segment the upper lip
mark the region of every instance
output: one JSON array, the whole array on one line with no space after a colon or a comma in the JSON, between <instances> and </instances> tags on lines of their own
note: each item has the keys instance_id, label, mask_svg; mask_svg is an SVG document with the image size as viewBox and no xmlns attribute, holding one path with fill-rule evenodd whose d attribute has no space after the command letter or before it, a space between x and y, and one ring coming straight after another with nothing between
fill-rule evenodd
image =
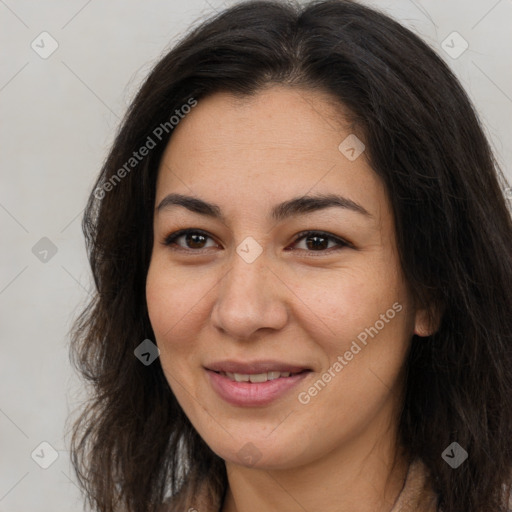
<instances>
[{"instance_id":1,"label":"upper lip","mask_svg":"<svg viewBox=\"0 0 512 512\"><path fill-rule=\"evenodd\" d=\"M307 367L302 365L296 365L284 362L269 360L263 360L248 362L239 362L231 360L213 362L205 366L206 369L212 370L218 372L225 372L241 374L254 374L265 373L274 371L296 373L306 370L311 370Z\"/></svg>"}]
</instances>

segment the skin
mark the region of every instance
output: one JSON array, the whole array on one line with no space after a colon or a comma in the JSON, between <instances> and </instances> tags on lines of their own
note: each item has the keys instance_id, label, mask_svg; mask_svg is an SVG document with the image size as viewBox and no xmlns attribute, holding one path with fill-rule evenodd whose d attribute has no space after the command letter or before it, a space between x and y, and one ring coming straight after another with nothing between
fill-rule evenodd
<instances>
[{"instance_id":1,"label":"skin","mask_svg":"<svg viewBox=\"0 0 512 512\"><path fill-rule=\"evenodd\" d=\"M230 484L222 512L242 512L315 510L363 512L390 511L404 483L407 466L396 442L397 409L401 399L401 373L412 334L429 335L425 311L416 309L399 264L393 217L385 187L363 155L351 162L337 147L352 131L329 96L320 92L274 85L243 101L227 93L217 93L200 101L175 129L163 156L156 187L156 206L168 193L182 193L218 204L226 222L175 206L154 213L155 242L147 278L147 304L164 372L171 388L192 424L212 450L225 460ZM249 360L270 358L313 368L303 383L269 405L258 407L239 407L226 403L212 388L203 364L224 359ZM345 208L331 207L275 222L268 216L272 206L297 196L318 193L338 193L365 207L371 217ZM372 326L397 302L403 307L308 404L299 403L298 394L309 389L365 329ZM183 228L202 229L210 236L195 245L182 236L172 247L161 244L167 235ZM294 239L302 230L319 230L351 242L353 248L322 239L320 250L308 238ZM235 250L249 235L261 246L262 253L249 264ZM243 461L237 454L249 442L256 447L260 458L253 464ZM393 471L390 466L396 451L398 455Z\"/></svg>"}]
</instances>

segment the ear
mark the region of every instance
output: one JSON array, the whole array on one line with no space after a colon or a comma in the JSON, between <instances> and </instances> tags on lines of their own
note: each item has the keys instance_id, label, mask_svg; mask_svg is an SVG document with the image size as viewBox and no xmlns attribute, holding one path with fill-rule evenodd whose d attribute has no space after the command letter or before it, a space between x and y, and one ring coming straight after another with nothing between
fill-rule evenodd
<instances>
[{"instance_id":1,"label":"ear","mask_svg":"<svg viewBox=\"0 0 512 512\"><path fill-rule=\"evenodd\" d=\"M421 337L428 337L435 333L439 328L443 312L443 308L439 307L435 307L430 310L427 308L417 309L415 315L414 334Z\"/></svg>"}]
</instances>

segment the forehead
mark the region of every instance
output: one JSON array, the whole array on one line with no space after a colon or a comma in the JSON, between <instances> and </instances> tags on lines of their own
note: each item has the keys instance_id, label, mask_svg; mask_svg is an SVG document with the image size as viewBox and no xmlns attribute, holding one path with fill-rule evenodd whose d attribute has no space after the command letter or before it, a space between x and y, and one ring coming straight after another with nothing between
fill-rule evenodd
<instances>
[{"instance_id":1,"label":"forehead","mask_svg":"<svg viewBox=\"0 0 512 512\"><path fill-rule=\"evenodd\" d=\"M279 86L275 86L262 91L253 96L240 98L228 93L216 93L199 101L197 105L175 128L162 159L158 175L156 204L169 192L179 192L214 199L216 203L222 202L222 198L246 198L246 205L267 203L270 197L285 199L309 193L341 193L354 201L366 203L375 215L385 196L383 185L366 160L364 152L352 162L340 151L339 146L346 138L355 136L343 114L343 107L326 94L315 91Z\"/></svg>"},{"instance_id":2,"label":"forehead","mask_svg":"<svg viewBox=\"0 0 512 512\"><path fill-rule=\"evenodd\" d=\"M322 156L326 159L332 157L332 139L337 142L341 132L351 132L348 124L342 114L343 107L336 104L330 96L314 91L282 86L273 86L259 92L252 96L238 96L225 92L219 92L200 100L197 105L179 124L174 131L169 144L169 151L185 139L190 153L198 151L202 154L239 154L241 150L252 151L256 154L275 152L291 157L309 153L318 158Z\"/></svg>"}]
</instances>

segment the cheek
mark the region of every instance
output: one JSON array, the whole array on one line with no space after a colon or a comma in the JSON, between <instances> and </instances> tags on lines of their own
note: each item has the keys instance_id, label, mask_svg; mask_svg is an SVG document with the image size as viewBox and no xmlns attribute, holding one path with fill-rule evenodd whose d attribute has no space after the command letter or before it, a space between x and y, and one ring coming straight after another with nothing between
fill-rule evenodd
<instances>
[{"instance_id":1,"label":"cheek","mask_svg":"<svg viewBox=\"0 0 512 512\"><path fill-rule=\"evenodd\" d=\"M181 273L171 268L165 260L156 258L151 262L146 281L146 298L149 318L155 337L155 342L160 351L160 362L167 381L178 401L184 409L188 409L191 394L194 395L194 375L190 370L198 365L197 360L197 333L193 327L201 325L198 316L205 292L202 288L200 282L192 278L188 279Z\"/></svg>"},{"instance_id":2,"label":"cheek","mask_svg":"<svg viewBox=\"0 0 512 512\"><path fill-rule=\"evenodd\" d=\"M152 261L149 268L146 281L146 299L149 317L155 335L157 339L167 330L171 327L170 316L170 312L174 309L175 305L173 287L174 283L169 282L168 276L161 272L158 264Z\"/></svg>"},{"instance_id":3,"label":"cheek","mask_svg":"<svg viewBox=\"0 0 512 512\"><path fill-rule=\"evenodd\" d=\"M201 332L208 320L212 304L212 294L216 293L219 274L206 266L202 269L195 265L176 267L163 252L157 252L151 262L146 279L146 298L149 318L155 337L155 341L160 351L160 361L166 377L178 400L186 402L190 393L194 394L195 385L194 380L197 376L195 372L200 370L200 356L205 352L205 346L202 341Z\"/></svg>"},{"instance_id":4,"label":"cheek","mask_svg":"<svg viewBox=\"0 0 512 512\"><path fill-rule=\"evenodd\" d=\"M341 268L333 272L326 272L324 276L314 275L309 280L307 276L299 280L295 278L292 282L301 284L294 286L294 293L307 308L316 320L317 328L317 338L323 334L332 341L333 349L339 349L340 341L356 336L379 320L381 314L385 314L395 302L405 300L401 286L389 267L384 268L375 261L370 264ZM311 331L312 326L306 328Z\"/></svg>"},{"instance_id":5,"label":"cheek","mask_svg":"<svg viewBox=\"0 0 512 512\"><path fill-rule=\"evenodd\" d=\"M395 279L384 279L377 273L373 274L369 272L359 280L354 280L338 291L337 312L336 322L333 329L337 335L336 339L330 347L331 359L336 360L340 354L348 362L346 375L354 384L371 375L376 379L381 375L384 382L392 380L402 365L405 350L410 338L410 321L405 292Z\"/></svg>"},{"instance_id":6,"label":"cheek","mask_svg":"<svg viewBox=\"0 0 512 512\"><path fill-rule=\"evenodd\" d=\"M331 279L321 287L311 287L308 302L316 316L322 320L321 324L328 326L324 335L318 330L314 340L321 346L326 356L324 372L327 392L321 383L307 395L316 396L315 401L324 406L322 410L337 411L342 415L351 410L375 410L389 394L405 361L406 353L412 334L412 311L408 310L408 297L399 275L388 265L381 265L377 261L363 269L353 269L349 272L341 272L338 279ZM340 399L349 407L340 407ZM307 293L305 288L301 293Z\"/></svg>"},{"instance_id":7,"label":"cheek","mask_svg":"<svg viewBox=\"0 0 512 512\"><path fill-rule=\"evenodd\" d=\"M407 310L407 302L397 293L387 295L382 289L382 295L368 296L364 294L355 297L352 302L348 301L340 308L335 327L336 336L323 339L323 348L327 355L327 363L316 384L311 388L305 391L316 403L317 410L329 412L334 430L340 422L370 422L372 417L390 397L397 396L398 378L405 361L411 337L411 312Z\"/></svg>"},{"instance_id":8,"label":"cheek","mask_svg":"<svg viewBox=\"0 0 512 512\"><path fill-rule=\"evenodd\" d=\"M197 313L198 303L203 294L200 283L192 279L188 280L179 273L174 271L158 259L151 262L146 281L146 298L149 318L156 339L156 343L160 349L163 367L168 366L173 359L165 357L175 352L185 353L187 349L190 350L191 345L186 342L191 333L191 325L194 325L194 317Z\"/></svg>"},{"instance_id":9,"label":"cheek","mask_svg":"<svg viewBox=\"0 0 512 512\"><path fill-rule=\"evenodd\" d=\"M160 337L162 342L166 338L180 337L187 332L186 327L190 327L197 310L200 306L208 289L208 283L195 271L184 269L178 270L161 255L157 255L152 261L149 268L146 281L146 297L149 317L156 337Z\"/></svg>"}]
</instances>

